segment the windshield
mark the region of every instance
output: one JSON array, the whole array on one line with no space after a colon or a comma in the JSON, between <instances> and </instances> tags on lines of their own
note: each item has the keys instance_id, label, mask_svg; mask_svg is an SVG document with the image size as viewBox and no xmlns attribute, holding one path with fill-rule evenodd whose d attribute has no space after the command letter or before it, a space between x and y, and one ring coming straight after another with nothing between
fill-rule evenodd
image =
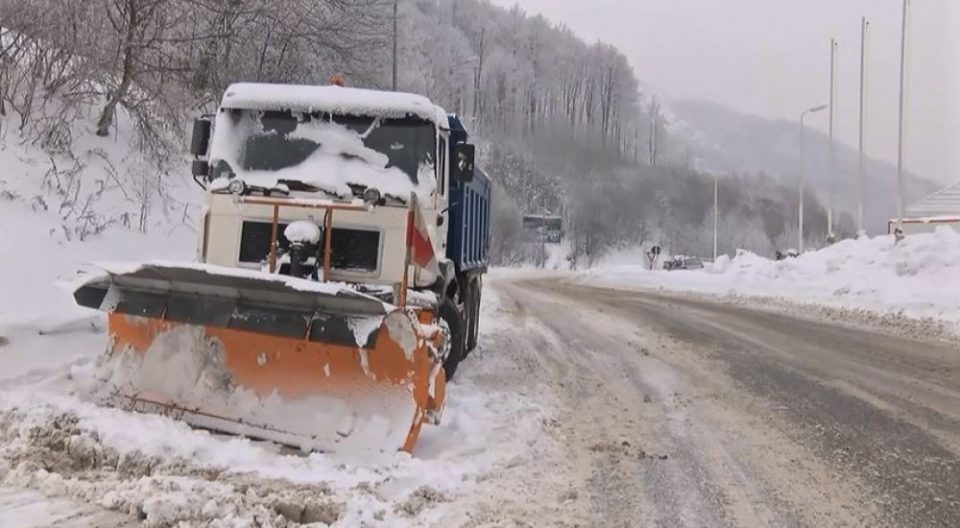
<instances>
[{"instance_id":1,"label":"windshield","mask_svg":"<svg viewBox=\"0 0 960 528\"><path fill-rule=\"evenodd\" d=\"M412 191L435 189L435 127L431 122L411 118L399 119L335 116L324 113L293 113L286 111L258 111L222 109L219 116L211 155L215 178L239 176L253 184L281 183L320 188L340 194L349 194L352 188L376 187L382 191L401 197Z\"/></svg>"}]
</instances>

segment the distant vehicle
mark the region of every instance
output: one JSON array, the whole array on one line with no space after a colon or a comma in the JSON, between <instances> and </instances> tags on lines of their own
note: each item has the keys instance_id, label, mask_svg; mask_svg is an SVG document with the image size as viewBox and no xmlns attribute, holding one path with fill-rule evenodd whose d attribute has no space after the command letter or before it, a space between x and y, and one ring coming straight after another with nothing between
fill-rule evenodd
<instances>
[{"instance_id":1,"label":"distant vehicle","mask_svg":"<svg viewBox=\"0 0 960 528\"><path fill-rule=\"evenodd\" d=\"M796 258L799 256L799 252L795 249L789 249L782 252L778 250L776 253L776 260L778 261L785 260L789 258Z\"/></svg>"},{"instance_id":2,"label":"distant vehicle","mask_svg":"<svg viewBox=\"0 0 960 528\"><path fill-rule=\"evenodd\" d=\"M536 238L550 244L557 244L561 243L563 231L563 222L561 216L553 215L548 215L526 214L523 218L523 227Z\"/></svg>"},{"instance_id":3,"label":"distant vehicle","mask_svg":"<svg viewBox=\"0 0 960 528\"><path fill-rule=\"evenodd\" d=\"M704 265L702 261L699 257L683 256L675 256L664 262L664 269L669 271L684 270L694 270L703 269Z\"/></svg>"}]
</instances>

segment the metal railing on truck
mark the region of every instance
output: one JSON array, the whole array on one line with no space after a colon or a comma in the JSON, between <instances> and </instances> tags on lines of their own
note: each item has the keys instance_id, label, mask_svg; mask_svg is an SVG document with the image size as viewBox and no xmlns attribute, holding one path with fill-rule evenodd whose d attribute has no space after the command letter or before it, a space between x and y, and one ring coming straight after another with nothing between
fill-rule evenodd
<instances>
[{"instance_id":1,"label":"metal railing on truck","mask_svg":"<svg viewBox=\"0 0 960 528\"><path fill-rule=\"evenodd\" d=\"M331 200L292 199L276 199L253 197L242 197L238 200L241 204L267 206L272 207L270 250L268 258L269 273L276 273L277 267L277 253L279 237L279 212L281 207L312 209L324 209L323 230L323 267L322 282L328 282L330 278L331 262L331 247L334 211L369 211L370 206L366 204L336 202Z\"/></svg>"}]
</instances>

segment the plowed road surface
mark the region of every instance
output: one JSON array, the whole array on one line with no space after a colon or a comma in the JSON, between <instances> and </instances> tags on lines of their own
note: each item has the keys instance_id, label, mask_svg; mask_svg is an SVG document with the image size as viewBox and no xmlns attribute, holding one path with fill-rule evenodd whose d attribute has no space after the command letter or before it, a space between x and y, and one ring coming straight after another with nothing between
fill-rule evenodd
<instances>
[{"instance_id":1,"label":"plowed road surface","mask_svg":"<svg viewBox=\"0 0 960 528\"><path fill-rule=\"evenodd\" d=\"M954 345L923 342L690 297L602 290L557 281L502 279L492 281L502 314L516 321L516 330L488 336L484 348L512 352L517 370L501 373L499 385L523 387L547 401L555 399L561 412L547 425L538 458L492 480L502 503L480 500L492 513L477 522L512 518L534 525L629 526L810 526L960 527L960 350Z\"/></svg>"}]
</instances>

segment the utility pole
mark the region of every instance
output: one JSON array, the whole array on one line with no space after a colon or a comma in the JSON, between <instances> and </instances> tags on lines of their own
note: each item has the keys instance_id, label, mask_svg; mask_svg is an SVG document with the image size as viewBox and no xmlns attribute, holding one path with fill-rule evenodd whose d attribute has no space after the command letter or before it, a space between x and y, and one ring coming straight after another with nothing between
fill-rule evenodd
<instances>
[{"instance_id":1,"label":"utility pole","mask_svg":"<svg viewBox=\"0 0 960 528\"><path fill-rule=\"evenodd\" d=\"M798 250L801 254L804 249L804 203L806 172L805 141L805 119L808 114L816 113L822 111L828 107L828 105L822 105L808 109L801 113L800 122L800 167L799 190L798 217Z\"/></svg>"},{"instance_id":2,"label":"utility pole","mask_svg":"<svg viewBox=\"0 0 960 528\"><path fill-rule=\"evenodd\" d=\"M806 178L805 136L805 125L804 121L808 112L801 113L800 124L800 147L801 167L799 189L798 222L798 252L802 254L804 250L804 201Z\"/></svg>"},{"instance_id":3,"label":"utility pole","mask_svg":"<svg viewBox=\"0 0 960 528\"><path fill-rule=\"evenodd\" d=\"M831 37L830 52L830 82L829 107L829 184L828 215L828 239L829 243L835 242L834 225L835 197L836 191L835 148L834 134L835 96L835 58L837 46L837 40Z\"/></svg>"},{"instance_id":4,"label":"utility pole","mask_svg":"<svg viewBox=\"0 0 960 528\"><path fill-rule=\"evenodd\" d=\"M719 173L715 174L714 197L714 222L713 245L713 261L716 262L718 255L718 233L719 211L718 201L719 179Z\"/></svg>"},{"instance_id":5,"label":"utility pole","mask_svg":"<svg viewBox=\"0 0 960 528\"><path fill-rule=\"evenodd\" d=\"M866 184L864 138L865 102L866 78L866 67L867 33L869 26L869 22L866 17L862 17L861 24L860 82L859 125L859 160L858 164L859 188L858 217L858 236L865 236L865 225L864 214L866 195Z\"/></svg>"},{"instance_id":6,"label":"utility pole","mask_svg":"<svg viewBox=\"0 0 960 528\"><path fill-rule=\"evenodd\" d=\"M903 171L904 167L903 152L904 128L905 84L906 51L907 41L907 31L908 9L909 0L903 0L900 64L899 95L898 126L898 155L897 178L897 229L902 233L903 226L904 210L905 206L904 201L904 190Z\"/></svg>"},{"instance_id":7,"label":"utility pole","mask_svg":"<svg viewBox=\"0 0 960 528\"><path fill-rule=\"evenodd\" d=\"M393 31L392 48L392 90L397 92L398 86L397 78L398 68L398 0L393 0L393 14L392 27Z\"/></svg>"}]
</instances>

